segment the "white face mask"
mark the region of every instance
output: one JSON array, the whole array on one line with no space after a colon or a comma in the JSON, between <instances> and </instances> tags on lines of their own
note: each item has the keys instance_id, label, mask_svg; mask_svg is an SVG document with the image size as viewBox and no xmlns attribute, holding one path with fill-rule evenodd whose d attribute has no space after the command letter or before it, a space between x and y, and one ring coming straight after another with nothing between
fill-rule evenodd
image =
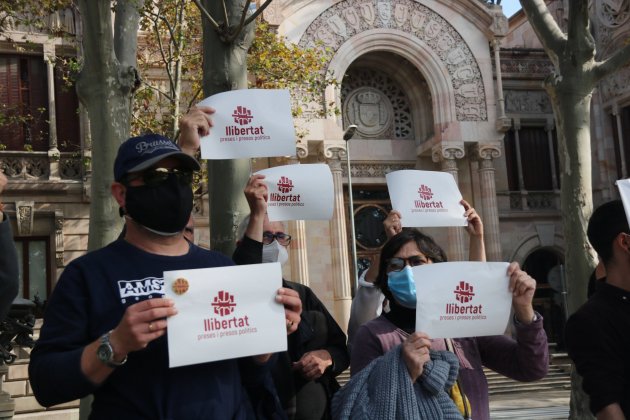
<instances>
[{"instance_id":1,"label":"white face mask","mask_svg":"<svg viewBox=\"0 0 630 420\"><path fill-rule=\"evenodd\" d=\"M288 260L288 252L286 248L278 243L278 241L274 239L274 241L270 244L263 244L262 259L262 263L278 262L284 265Z\"/></svg>"}]
</instances>

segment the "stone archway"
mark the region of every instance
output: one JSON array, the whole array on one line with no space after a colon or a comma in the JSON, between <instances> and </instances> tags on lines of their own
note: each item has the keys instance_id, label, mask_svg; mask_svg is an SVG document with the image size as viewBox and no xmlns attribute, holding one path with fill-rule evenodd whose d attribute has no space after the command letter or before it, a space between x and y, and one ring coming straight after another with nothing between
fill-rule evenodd
<instances>
[{"instance_id":1,"label":"stone archway","mask_svg":"<svg viewBox=\"0 0 630 420\"><path fill-rule=\"evenodd\" d=\"M299 43L303 47L316 47L321 44L337 52L327 68L338 76L343 75L351 63L363 54L373 51L390 51L398 54L415 64L427 79L434 99L434 107L437 124L452 121L488 121L488 114L485 90L480 68L469 46L456 29L444 18L433 10L412 0L396 0L389 2L370 0L359 3L354 0L344 0L330 7L313 20L304 33Z\"/></svg>"}]
</instances>

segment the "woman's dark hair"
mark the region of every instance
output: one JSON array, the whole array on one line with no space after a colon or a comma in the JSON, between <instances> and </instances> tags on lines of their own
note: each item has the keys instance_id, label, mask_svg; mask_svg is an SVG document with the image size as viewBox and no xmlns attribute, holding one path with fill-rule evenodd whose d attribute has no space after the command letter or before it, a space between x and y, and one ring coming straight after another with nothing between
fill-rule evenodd
<instances>
[{"instance_id":1,"label":"woman's dark hair","mask_svg":"<svg viewBox=\"0 0 630 420\"><path fill-rule=\"evenodd\" d=\"M392 298L387 286L387 270L388 260L393 257L404 245L410 242L415 242L419 250L434 263L446 262L447 258L443 249L429 236L416 229L403 229L402 231L388 240L382 248L380 256L379 268L375 284L390 301Z\"/></svg>"}]
</instances>

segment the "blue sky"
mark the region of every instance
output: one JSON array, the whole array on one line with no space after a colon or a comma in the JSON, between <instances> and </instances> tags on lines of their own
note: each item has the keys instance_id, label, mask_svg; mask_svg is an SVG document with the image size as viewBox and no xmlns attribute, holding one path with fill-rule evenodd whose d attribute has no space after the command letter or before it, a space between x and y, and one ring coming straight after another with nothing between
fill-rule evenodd
<instances>
[{"instance_id":1,"label":"blue sky","mask_svg":"<svg viewBox=\"0 0 630 420\"><path fill-rule=\"evenodd\" d=\"M509 18L510 17L514 14L521 8L519 0L504 0L500 3L503 9L504 14Z\"/></svg>"}]
</instances>

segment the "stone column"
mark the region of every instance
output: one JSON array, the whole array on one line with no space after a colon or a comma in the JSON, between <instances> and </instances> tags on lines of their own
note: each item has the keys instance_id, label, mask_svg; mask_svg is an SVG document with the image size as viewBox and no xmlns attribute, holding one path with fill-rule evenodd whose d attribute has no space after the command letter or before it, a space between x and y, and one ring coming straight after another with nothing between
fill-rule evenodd
<instances>
[{"instance_id":1,"label":"stone column","mask_svg":"<svg viewBox=\"0 0 630 420\"><path fill-rule=\"evenodd\" d=\"M49 180L60 180L59 171L60 153L58 149L58 143L56 127L56 110L54 78L55 45L51 43L43 43L44 60L46 64L47 72L48 103L49 137L49 147L48 151L49 165Z\"/></svg>"},{"instance_id":2,"label":"stone column","mask_svg":"<svg viewBox=\"0 0 630 420\"><path fill-rule=\"evenodd\" d=\"M623 127L621 119L621 115L619 111L619 106L617 102L614 102L612 110L612 115L615 116L616 122L616 127L617 135L619 152L621 163L621 170L622 178L627 178L628 174L628 171L625 156L624 144L623 139L624 139L623 132Z\"/></svg>"},{"instance_id":3,"label":"stone column","mask_svg":"<svg viewBox=\"0 0 630 420\"><path fill-rule=\"evenodd\" d=\"M486 254L488 261L503 261L500 235L498 211L495 177L495 170L493 160L498 159L501 155L501 148L500 143L491 143L489 144L479 144L475 147L475 151L480 161L478 169L479 173L483 219Z\"/></svg>"},{"instance_id":4,"label":"stone column","mask_svg":"<svg viewBox=\"0 0 630 420\"><path fill-rule=\"evenodd\" d=\"M553 131L555 126L553 118L549 118L545 127L545 130L547 134L549 155L550 157L550 165L552 181L552 186L554 191L559 190L559 182L557 176L557 170L555 162L555 154L553 144Z\"/></svg>"},{"instance_id":5,"label":"stone column","mask_svg":"<svg viewBox=\"0 0 630 420\"><path fill-rule=\"evenodd\" d=\"M465 154L463 145L458 145L440 144L433 147L432 152L432 158L434 162L441 162L441 167L442 171L449 173L454 177L456 183L458 184L458 171L456 159L462 159ZM448 248L447 255L449 261L467 261L468 257L466 254L466 233L462 227L448 227Z\"/></svg>"},{"instance_id":6,"label":"stone column","mask_svg":"<svg viewBox=\"0 0 630 420\"><path fill-rule=\"evenodd\" d=\"M288 222L289 233L292 237L289 254L291 273L291 280L309 287L308 255L307 252L305 220L293 220ZM289 158L288 164L299 164L299 160L308 157L308 150L306 144L298 143L295 158Z\"/></svg>"},{"instance_id":7,"label":"stone column","mask_svg":"<svg viewBox=\"0 0 630 420\"><path fill-rule=\"evenodd\" d=\"M333 216L330 222L331 255L332 259L331 276L333 280L334 302L334 315L341 328L346 331L349 319L351 302L351 285L350 268L348 254L348 243L343 192L342 163L346 156L345 144L336 144L332 145L323 145L322 153L331 169L334 187L334 205Z\"/></svg>"},{"instance_id":8,"label":"stone column","mask_svg":"<svg viewBox=\"0 0 630 420\"><path fill-rule=\"evenodd\" d=\"M8 371L8 366L2 363L0 366L0 420L8 419L12 419L14 414L15 407L15 403L8 392L2 390L2 384L6 375Z\"/></svg>"}]
</instances>

